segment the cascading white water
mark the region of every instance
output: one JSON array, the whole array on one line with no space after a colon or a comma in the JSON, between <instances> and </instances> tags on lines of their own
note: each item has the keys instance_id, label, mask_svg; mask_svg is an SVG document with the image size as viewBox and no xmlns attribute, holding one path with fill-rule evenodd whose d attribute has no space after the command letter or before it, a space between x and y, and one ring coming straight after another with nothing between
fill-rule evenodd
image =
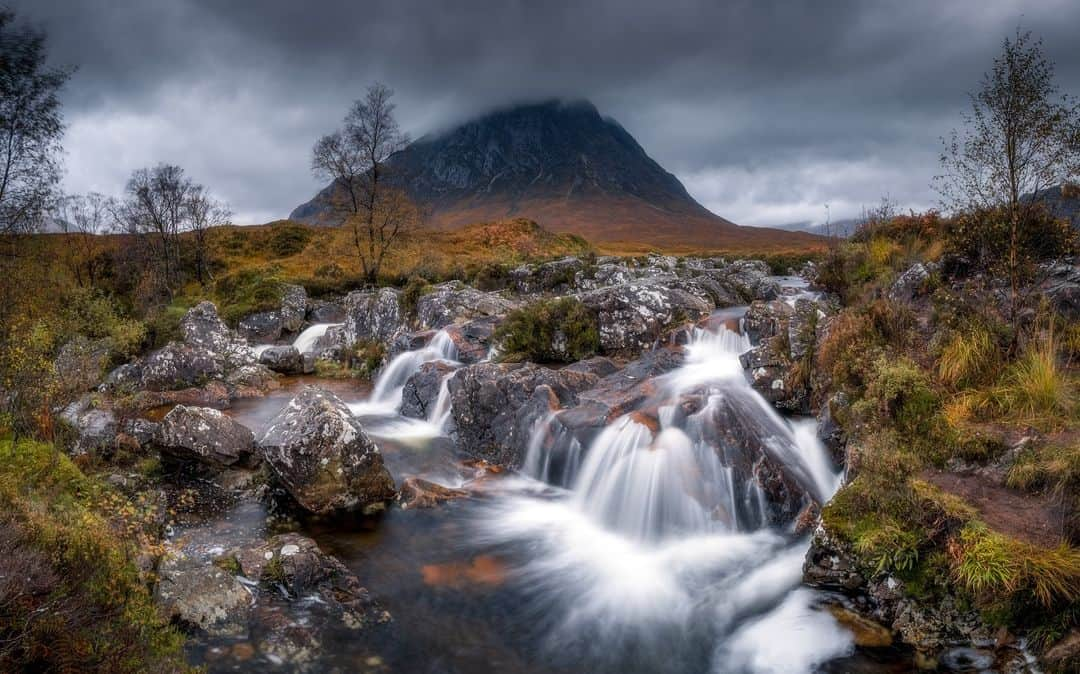
<instances>
[{"instance_id":1,"label":"cascading white water","mask_svg":"<svg viewBox=\"0 0 1080 674\"><path fill-rule=\"evenodd\" d=\"M441 360L456 366L460 365L457 361L457 348L447 331L438 331L424 347L399 354L385 367L376 380L372 393L367 401L350 405L350 409L357 415L391 415L396 413L400 406L404 387L409 378L416 373L424 363Z\"/></svg>"},{"instance_id":2,"label":"cascading white water","mask_svg":"<svg viewBox=\"0 0 1080 674\"><path fill-rule=\"evenodd\" d=\"M542 624L554 649L653 648L661 659L670 638L707 625L713 634L713 671L759 671L751 661L732 667L760 634L744 627L752 615L763 625L797 615L808 622L811 634L829 637L792 643L806 671L820 660L844 653L851 641L830 616L811 609L804 596L790 594L799 583L805 544L769 527L771 509L754 473L763 456L780 465L818 502L827 499L839 485L826 454L809 425L785 421L748 383L738 356L752 347L747 336L721 326L714 331L694 330L683 366L658 379L654 399L644 404L642 413L620 417L600 432L584 452L554 414L536 424L522 472L568 492L528 489L491 506L492 512L477 524L480 540L490 545L529 552L514 573L548 621Z\"/></svg>"},{"instance_id":3,"label":"cascading white water","mask_svg":"<svg viewBox=\"0 0 1080 674\"><path fill-rule=\"evenodd\" d=\"M302 354L311 351L317 341L326 334L327 330L333 327L344 325L340 323L319 323L312 325L300 333L294 340L292 345Z\"/></svg>"}]
</instances>

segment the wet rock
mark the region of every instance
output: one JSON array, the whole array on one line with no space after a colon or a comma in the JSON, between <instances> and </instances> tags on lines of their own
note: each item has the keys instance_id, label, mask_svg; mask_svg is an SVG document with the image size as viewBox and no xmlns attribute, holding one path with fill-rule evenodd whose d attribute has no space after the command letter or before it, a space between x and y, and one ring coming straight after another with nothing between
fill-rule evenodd
<instances>
[{"instance_id":1,"label":"wet rock","mask_svg":"<svg viewBox=\"0 0 1080 674\"><path fill-rule=\"evenodd\" d=\"M248 590L231 574L205 561L185 557L182 552L174 551L161 562L158 571L158 581L154 595L155 600L166 616L190 629L200 630L214 636L239 636L246 632L251 609L252 597Z\"/></svg>"},{"instance_id":2,"label":"wet rock","mask_svg":"<svg viewBox=\"0 0 1080 674\"><path fill-rule=\"evenodd\" d=\"M439 329L455 323L468 321L486 317L502 316L517 307L517 303L511 301L494 292L484 292L456 282L451 282L434 286L432 290L418 299L416 310L416 320L419 327L427 329Z\"/></svg>"},{"instance_id":3,"label":"wet rock","mask_svg":"<svg viewBox=\"0 0 1080 674\"><path fill-rule=\"evenodd\" d=\"M1041 659L1051 671L1067 671L1069 666L1075 667L1076 663L1080 662L1080 629L1074 628L1046 650Z\"/></svg>"},{"instance_id":4,"label":"wet rock","mask_svg":"<svg viewBox=\"0 0 1080 674\"><path fill-rule=\"evenodd\" d=\"M653 345L662 335L665 329L673 323L701 318L713 308L712 304L681 289L668 287L662 284L640 281L632 283L584 292L578 296L581 302L597 316L601 350L606 354L636 354Z\"/></svg>"},{"instance_id":5,"label":"wet rock","mask_svg":"<svg viewBox=\"0 0 1080 674\"><path fill-rule=\"evenodd\" d=\"M230 371L224 378L224 383L229 387L229 398L241 398L258 397L278 387L277 375L263 364L251 364L242 366Z\"/></svg>"},{"instance_id":6,"label":"wet rock","mask_svg":"<svg viewBox=\"0 0 1080 674\"><path fill-rule=\"evenodd\" d=\"M837 414L845 414L847 409L850 404L847 395L841 392L832 395L822 407L818 416L817 435L829 452L835 464L842 465L845 460L847 437L845 432L837 420Z\"/></svg>"},{"instance_id":7,"label":"wet rock","mask_svg":"<svg viewBox=\"0 0 1080 674\"><path fill-rule=\"evenodd\" d=\"M753 387L767 400L780 409L806 414L811 412L813 356L817 345L823 335L824 313L817 302L799 298L792 306L783 301L755 302L749 308L744 321L748 334L759 342L750 350L739 357L743 365L749 372Z\"/></svg>"},{"instance_id":8,"label":"wet rock","mask_svg":"<svg viewBox=\"0 0 1080 674\"><path fill-rule=\"evenodd\" d=\"M323 552L312 539L295 533L287 533L274 536L262 543L234 550L233 554L244 576L268 586L284 590L290 600L315 595L321 599L324 607L353 630L389 620L389 614L382 610L352 572L336 558Z\"/></svg>"},{"instance_id":9,"label":"wet rock","mask_svg":"<svg viewBox=\"0 0 1080 674\"><path fill-rule=\"evenodd\" d=\"M458 361L468 364L480 362L488 358L494 333L502 319L501 315L480 318L458 325L447 326L446 330L458 351Z\"/></svg>"},{"instance_id":10,"label":"wet rock","mask_svg":"<svg viewBox=\"0 0 1080 674\"><path fill-rule=\"evenodd\" d=\"M888 292L889 298L895 301L911 302L923 293L932 273L937 270L937 264L917 262L902 273L893 283Z\"/></svg>"},{"instance_id":11,"label":"wet rock","mask_svg":"<svg viewBox=\"0 0 1080 674\"><path fill-rule=\"evenodd\" d=\"M344 326L336 326L328 328L322 336L318 338L309 353L313 354L316 359L332 360L340 361L344 359L347 346L347 334Z\"/></svg>"},{"instance_id":12,"label":"wet rock","mask_svg":"<svg viewBox=\"0 0 1080 674\"><path fill-rule=\"evenodd\" d=\"M864 588L866 581L857 568L856 560L849 546L830 534L822 525L815 530L803 567L803 582L813 587L844 592L850 592Z\"/></svg>"},{"instance_id":13,"label":"wet rock","mask_svg":"<svg viewBox=\"0 0 1080 674\"><path fill-rule=\"evenodd\" d=\"M877 622L866 617L855 611L839 605L829 605L829 612L837 621L851 632L857 646L865 648L883 648L893 645L893 634L891 630Z\"/></svg>"},{"instance_id":14,"label":"wet rock","mask_svg":"<svg viewBox=\"0 0 1080 674\"><path fill-rule=\"evenodd\" d=\"M387 344L397 335L406 329L406 322L400 306L400 291L392 288L383 288L375 292L363 291L355 291L346 296L343 303L345 310L344 332L346 344L354 344L359 341L372 340Z\"/></svg>"},{"instance_id":15,"label":"wet rock","mask_svg":"<svg viewBox=\"0 0 1080 674\"><path fill-rule=\"evenodd\" d=\"M283 284L281 304L279 312L283 329L289 332L299 332L304 323L307 311L307 292L302 286L291 284Z\"/></svg>"},{"instance_id":16,"label":"wet rock","mask_svg":"<svg viewBox=\"0 0 1080 674\"><path fill-rule=\"evenodd\" d=\"M55 370L58 380L65 390L74 393L86 392L94 388L102 382L110 353L110 339L89 340L81 335L62 346L54 362Z\"/></svg>"},{"instance_id":17,"label":"wet rock","mask_svg":"<svg viewBox=\"0 0 1080 674\"><path fill-rule=\"evenodd\" d=\"M72 455L93 454L111 455L116 446L118 426L116 417L112 410L103 406L103 400L99 395L85 394L64 408L60 414L60 420L67 428L69 437L68 450Z\"/></svg>"},{"instance_id":18,"label":"wet rock","mask_svg":"<svg viewBox=\"0 0 1080 674\"><path fill-rule=\"evenodd\" d=\"M402 509L432 508L443 502L467 496L468 492L443 486L417 477L409 477L402 483L400 498Z\"/></svg>"},{"instance_id":19,"label":"wet rock","mask_svg":"<svg viewBox=\"0 0 1080 674\"><path fill-rule=\"evenodd\" d=\"M302 356L294 345L270 347L262 351L259 357L259 362L271 370L283 374L301 374L304 370L304 362Z\"/></svg>"},{"instance_id":20,"label":"wet rock","mask_svg":"<svg viewBox=\"0 0 1080 674\"><path fill-rule=\"evenodd\" d=\"M520 413L538 387L547 386L562 405L576 403L576 393L595 384L599 377L590 373L568 370L554 370L529 363L479 363L459 369L448 382L452 415L455 426L455 441L461 452L507 467L515 467L521 464L535 418L533 409Z\"/></svg>"},{"instance_id":21,"label":"wet rock","mask_svg":"<svg viewBox=\"0 0 1080 674\"><path fill-rule=\"evenodd\" d=\"M417 372L406 381L402 395L402 402L400 412L403 416L418 419L426 419L435 405L441 388L443 379L453 373L456 368L443 361L433 361L422 364Z\"/></svg>"},{"instance_id":22,"label":"wet rock","mask_svg":"<svg viewBox=\"0 0 1080 674\"><path fill-rule=\"evenodd\" d=\"M307 321L313 324L324 323L341 323L345 321L346 313L341 304L334 302L315 301L309 300L308 305Z\"/></svg>"},{"instance_id":23,"label":"wet rock","mask_svg":"<svg viewBox=\"0 0 1080 674\"><path fill-rule=\"evenodd\" d=\"M345 510L378 508L395 495L394 483L383 462L382 456L359 422L337 396L321 389L309 386L287 404L271 421L258 442L259 451L276 476L300 505L313 513L322 514Z\"/></svg>"},{"instance_id":24,"label":"wet rock","mask_svg":"<svg viewBox=\"0 0 1080 674\"><path fill-rule=\"evenodd\" d=\"M278 311L267 311L249 315L242 319L238 325L238 334L255 343L270 343L280 339L284 328L282 318Z\"/></svg>"},{"instance_id":25,"label":"wet rock","mask_svg":"<svg viewBox=\"0 0 1080 674\"><path fill-rule=\"evenodd\" d=\"M150 448L155 442L160 432L160 423L140 418L132 418L121 421L120 430L117 435L117 445L132 451L141 451Z\"/></svg>"},{"instance_id":26,"label":"wet rock","mask_svg":"<svg viewBox=\"0 0 1080 674\"><path fill-rule=\"evenodd\" d=\"M771 271L767 263L760 260L737 260L718 268L716 272L709 272L745 302L760 300L768 301L777 298L780 293L779 285L774 281L770 279Z\"/></svg>"},{"instance_id":27,"label":"wet rock","mask_svg":"<svg viewBox=\"0 0 1080 674\"><path fill-rule=\"evenodd\" d=\"M194 460L215 467L223 468L247 462L253 453L254 436L248 428L217 410L209 408L177 405L161 421L157 442L163 452L184 460Z\"/></svg>"},{"instance_id":28,"label":"wet rock","mask_svg":"<svg viewBox=\"0 0 1080 674\"><path fill-rule=\"evenodd\" d=\"M634 279L634 275L627 265L619 261L612 261L599 264L590 270L584 270L578 273L575 279L575 285L582 290L590 290L629 283Z\"/></svg>"}]
</instances>

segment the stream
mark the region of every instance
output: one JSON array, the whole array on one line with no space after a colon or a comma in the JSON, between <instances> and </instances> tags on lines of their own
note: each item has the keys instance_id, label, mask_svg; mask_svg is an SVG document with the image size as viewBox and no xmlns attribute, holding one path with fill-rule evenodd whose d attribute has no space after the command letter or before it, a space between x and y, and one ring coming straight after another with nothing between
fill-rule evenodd
<instances>
[{"instance_id":1,"label":"stream","mask_svg":"<svg viewBox=\"0 0 1080 674\"><path fill-rule=\"evenodd\" d=\"M396 356L372 387L355 381L294 377L269 397L238 401L226 412L258 433L300 387L317 382L341 396L378 444L397 483L412 475L469 492L469 496L428 509L390 508L379 516L343 522L320 520L299 523L300 531L347 565L393 616L392 622L358 631L344 628L323 635L316 671L425 672L746 672L901 672L909 669L898 653L857 650L851 634L823 607L825 595L800 584L808 538L768 524L763 491L731 467L739 448L717 441L705 419L722 409L763 443L823 501L836 491L841 479L816 436L813 419L784 418L750 387L737 356L752 346L736 327L740 311L726 310L690 336L684 365L655 381L656 424L644 423L632 414L615 418L586 448L560 430L553 416L538 421L522 470L495 474L471 468L446 434L451 423L445 382L428 419L409 419L398 414L403 384L424 362L439 360L458 367L452 342L441 332L424 348ZM210 520L177 531L194 545L260 536L267 525L267 512L261 503L245 500ZM232 641L208 639L191 646L191 659L213 671L268 671L275 663L232 656ZM283 609L291 620L304 621L303 606ZM704 402L695 410L678 404L690 394Z\"/></svg>"}]
</instances>

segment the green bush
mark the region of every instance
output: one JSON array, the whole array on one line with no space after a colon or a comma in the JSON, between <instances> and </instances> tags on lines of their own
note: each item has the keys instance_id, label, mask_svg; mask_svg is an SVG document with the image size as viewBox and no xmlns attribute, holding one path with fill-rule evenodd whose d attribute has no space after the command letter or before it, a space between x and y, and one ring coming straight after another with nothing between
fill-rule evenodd
<instances>
[{"instance_id":1,"label":"green bush","mask_svg":"<svg viewBox=\"0 0 1080 674\"><path fill-rule=\"evenodd\" d=\"M282 224L272 227L269 243L270 252L276 257L282 258L298 254L304 250L313 235L308 228L295 224Z\"/></svg>"},{"instance_id":2,"label":"green bush","mask_svg":"<svg viewBox=\"0 0 1080 674\"><path fill-rule=\"evenodd\" d=\"M426 279L418 275L413 275L408 280L402 291L400 298L400 305L403 313L407 316L415 316L418 302L421 296L430 292L431 286Z\"/></svg>"},{"instance_id":3,"label":"green bush","mask_svg":"<svg viewBox=\"0 0 1080 674\"><path fill-rule=\"evenodd\" d=\"M246 269L219 278L215 284L215 291L219 313L226 322L234 325L245 316L258 312L276 310L280 305L284 285L278 275L279 271L276 267L259 269Z\"/></svg>"},{"instance_id":4,"label":"green bush","mask_svg":"<svg viewBox=\"0 0 1080 674\"><path fill-rule=\"evenodd\" d=\"M116 672L185 671L181 635L160 616L133 561L136 551L131 532L142 529L132 504L81 472L66 456L44 443L0 441L0 542L5 552L0 558L0 667L4 671L103 671Z\"/></svg>"},{"instance_id":5,"label":"green bush","mask_svg":"<svg viewBox=\"0 0 1080 674\"><path fill-rule=\"evenodd\" d=\"M598 323L595 315L576 298L561 298L534 302L509 314L506 320L495 332L494 339L504 361L573 362L595 355L600 347Z\"/></svg>"}]
</instances>

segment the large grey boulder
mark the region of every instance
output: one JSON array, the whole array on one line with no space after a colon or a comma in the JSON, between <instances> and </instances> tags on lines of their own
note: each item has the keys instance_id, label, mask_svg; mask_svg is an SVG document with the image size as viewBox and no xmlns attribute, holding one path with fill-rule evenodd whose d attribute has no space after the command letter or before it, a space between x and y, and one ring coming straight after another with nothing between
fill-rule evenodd
<instances>
[{"instance_id":1,"label":"large grey boulder","mask_svg":"<svg viewBox=\"0 0 1080 674\"><path fill-rule=\"evenodd\" d=\"M888 292L888 297L895 301L910 302L917 298L924 290L931 275L937 268L937 264L917 262L904 271L892 284Z\"/></svg>"},{"instance_id":2,"label":"large grey boulder","mask_svg":"<svg viewBox=\"0 0 1080 674\"><path fill-rule=\"evenodd\" d=\"M632 283L584 292L577 296L581 302L597 316L601 350L607 355L634 355L653 345L662 335L667 327L680 321L694 321L706 315L714 308L711 302L693 295L683 289L670 287L663 284L640 281Z\"/></svg>"},{"instance_id":3,"label":"large grey boulder","mask_svg":"<svg viewBox=\"0 0 1080 674\"><path fill-rule=\"evenodd\" d=\"M226 326L219 316L215 304L204 300L188 311L180 323L180 330L185 344L194 348L208 352L221 361L224 368L235 367L255 362L254 354L246 342Z\"/></svg>"},{"instance_id":4,"label":"large grey boulder","mask_svg":"<svg viewBox=\"0 0 1080 674\"><path fill-rule=\"evenodd\" d=\"M358 509L374 509L395 496L395 486L378 449L345 404L335 395L322 389L308 386L287 404L272 420L258 441L259 451L278 479L301 506L313 513L321 514Z\"/></svg>"},{"instance_id":5,"label":"large grey boulder","mask_svg":"<svg viewBox=\"0 0 1080 674\"><path fill-rule=\"evenodd\" d=\"M91 454L109 454L115 449L118 426L116 416L111 410L100 406L98 396L91 394L85 394L65 407L60 414L60 420L69 430L70 443L68 447L69 452L74 455Z\"/></svg>"},{"instance_id":6,"label":"large grey boulder","mask_svg":"<svg viewBox=\"0 0 1080 674\"><path fill-rule=\"evenodd\" d=\"M217 409L177 405L162 419L156 440L162 452L186 460L192 460L219 468L223 468L245 463L251 458L254 448L253 432Z\"/></svg>"},{"instance_id":7,"label":"large grey boulder","mask_svg":"<svg viewBox=\"0 0 1080 674\"><path fill-rule=\"evenodd\" d=\"M54 365L58 380L65 390L74 393L89 391L101 383L110 354L110 339L90 340L82 336L78 336L62 346L55 360Z\"/></svg>"},{"instance_id":8,"label":"large grey boulder","mask_svg":"<svg viewBox=\"0 0 1080 674\"><path fill-rule=\"evenodd\" d=\"M282 317L278 311L268 311L248 315L238 323L238 332L245 338L256 343L269 343L280 339L284 328Z\"/></svg>"},{"instance_id":9,"label":"large grey boulder","mask_svg":"<svg viewBox=\"0 0 1080 674\"><path fill-rule=\"evenodd\" d=\"M303 326L307 312L307 294L305 289L301 286L293 284L284 284L282 288L282 298L279 312L283 329L289 332L298 332Z\"/></svg>"},{"instance_id":10,"label":"large grey boulder","mask_svg":"<svg viewBox=\"0 0 1080 674\"><path fill-rule=\"evenodd\" d=\"M400 291L392 288L383 288L375 292L355 291L346 296L343 303L346 314L344 329L347 344L354 344L360 341L371 340L389 344L394 337L406 329L406 322L400 304Z\"/></svg>"},{"instance_id":11,"label":"large grey boulder","mask_svg":"<svg viewBox=\"0 0 1080 674\"><path fill-rule=\"evenodd\" d=\"M259 356L259 362L271 370L283 374L300 374L304 372L304 361L302 356L295 346L287 345L283 346L274 346L264 349Z\"/></svg>"},{"instance_id":12,"label":"large grey boulder","mask_svg":"<svg viewBox=\"0 0 1080 674\"><path fill-rule=\"evenodd\" d=\"M1058 262L1044 265L1039 270L1043 278L1040 287L1054 309L1069 321L1080 321L1080 266L1077 262L1076 257Z\"/></svg>"},{"instance_id":13,"label":"large grey boulder","mask_svg":"<svg viewBox=\"0 0 1080 674\"><path fill-rule=\"evenodd\" d=\"M345 321L346 315L345 311L341 304L336 302L316 301L308 300L307 320L312 324L325 323L341 323Z\"/></svg>"},{"instance_id":14,"label":"large grey boulder","mask_svg":"<svg viewBox=\"0 0 1080 674\"><path fill-rule=\"evenodd\" d=\"M416 309L416 321L419 327L427 329L438 329L454 323L492 316L502 316L517 307L517 303L511 301L494 292L484 292L456 282L450 282L434 286L431 291L418 298Z\"/></svg>"},{"instance_id":15,"label":"large grey boulder","mask_svg":"<svg viewBox=\"0 0 1080 674\"><path fill-rule=\"evenodd\" d=\"M510 281L516 291L522 294L532 294L548 292L568 292L578 287L578 281L586 267L585 263L577 257L570 256L540 264L524 265L515 269L510 272Z\"/></svg>"},{"instance_id":16,"label":"large grey boulder","mask_svg":"<svg viewBox=\"0 0 1080 674\"><path fill-rule=\"evenodd\" d=\"M559 407L576 403L576 392L589 388L600 378L595 374L567 368L555 370L529 363L494 363L486 362L465 367L457 371L448 381L455 442L462 452L498 465L515 468L521 465L533 425L539 417ZM534 400L534 393L542 389L544 394Z\"/></svg>"},{"instance_id":17,"label":"large grey boulder","mask_svg":"<svg viewBox=\"0 0 1080 674\"><path fill-rule=\"evenodd\" d=\"M225 366L218 354L199 347L173 342L133 362L121 366L111 372L104 383L105 388L123 388L146 391L168 391L202 385L212 379L221 378L225 372Z\"/></svg>"}]
</instances>

